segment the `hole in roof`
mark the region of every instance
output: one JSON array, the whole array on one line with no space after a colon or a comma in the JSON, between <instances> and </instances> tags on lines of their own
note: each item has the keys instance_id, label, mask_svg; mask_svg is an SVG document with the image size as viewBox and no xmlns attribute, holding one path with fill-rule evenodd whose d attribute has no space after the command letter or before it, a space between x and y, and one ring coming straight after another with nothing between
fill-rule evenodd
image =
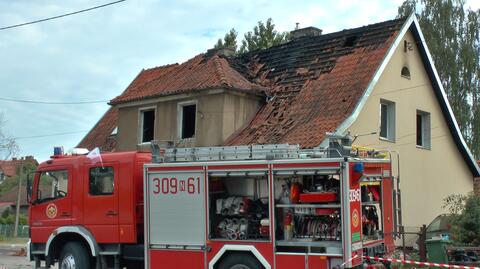
<instances>
[{"instance_id":1,"label":"hole in roof","mask_svg":"<svg viewBox=\"0 0 480 269\"><path fill-rule=\"evenodd\" d=\"M408 68L409 67L404 66L401 71L401 75L402 77L410 79L411 75L410 76L410 72Z\"/></svg>"},{"instance_id":2,"label":"hole in roof","mask_svg":"<svg viewBox=\"0 0 480 269\"><path fill-rule=\"evenodd\" d=\"M353 47L355 44L358 38L358 36L354 35L352 36L348 36L345 41L344 46L345 47Z\"/></svg>"}]
</instances>

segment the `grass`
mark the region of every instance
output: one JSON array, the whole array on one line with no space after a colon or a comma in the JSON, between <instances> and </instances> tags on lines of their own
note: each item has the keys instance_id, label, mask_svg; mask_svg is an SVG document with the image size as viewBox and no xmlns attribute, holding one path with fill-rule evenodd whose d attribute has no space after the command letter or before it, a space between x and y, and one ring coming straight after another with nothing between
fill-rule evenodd
<instances>
[{"instance_id":1,"label":"grass","mask_svg":"<svg viewBox=\"0 0 480 269\"><path fill-rule=\"evenodd\" d=\"M23 244L27 243L28 239L29 238L13 238L0 236L0 243L3 244Z\"/></svg>"}]
</instances>

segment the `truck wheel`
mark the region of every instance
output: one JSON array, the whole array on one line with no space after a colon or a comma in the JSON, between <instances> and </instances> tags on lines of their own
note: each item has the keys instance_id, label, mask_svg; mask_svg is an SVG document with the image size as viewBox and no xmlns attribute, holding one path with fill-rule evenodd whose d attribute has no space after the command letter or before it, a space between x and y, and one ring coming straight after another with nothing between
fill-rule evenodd
<instances>
[{"instance_id":1,"label":"truck wheel","mask_svg":"<svg viewBox=\"0 0 480 269\"><path fill-rule=\"evenodd\" d=\"M218 269L261 269L265 268L258 262L258 260L251 255L242 253L237 253L239 254L231 254L225 257L220 263L218 267Z\"/></svg>"},{"instance_id":2,"label":"truck wheel","mask_svg":"<svg viewBox=\"0 0 480 269\"><path fill-rule=\"evenodd\" d=\"M90 258L86 250L83 245L77 242L68 242L63 248L61 252L59 263L59 269L90 269Z\"/></svg>"}]
</instances>

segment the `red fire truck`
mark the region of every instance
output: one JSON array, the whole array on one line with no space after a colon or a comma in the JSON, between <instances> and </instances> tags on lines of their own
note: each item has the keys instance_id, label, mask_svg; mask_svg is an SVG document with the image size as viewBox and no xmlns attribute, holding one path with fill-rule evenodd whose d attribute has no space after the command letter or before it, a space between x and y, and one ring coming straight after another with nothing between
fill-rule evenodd
<instances>
[{"instance_id":1,"label":"red fire truck","mask_svg":"<svg viewBox=\"0 0 480 269\"><path fill-rule=\"evenodd\" d=\"M241 268L350 268L362 265L362 255L381 256L393 252L397 218L396 209L397 178L392 175L391 158L382 158L350 156L341 148L303 150L293 145L263 145L228 147L180 148L162 148L152 142L152 154L135 152L102 154L102 162L93 162L84 156L56 156L39 166L33 185L30 214L31 232L30 253L37 266L45 259L47 267L59 261L60 268L178 268L230 269Z\"/></svg>"}]
</instances>

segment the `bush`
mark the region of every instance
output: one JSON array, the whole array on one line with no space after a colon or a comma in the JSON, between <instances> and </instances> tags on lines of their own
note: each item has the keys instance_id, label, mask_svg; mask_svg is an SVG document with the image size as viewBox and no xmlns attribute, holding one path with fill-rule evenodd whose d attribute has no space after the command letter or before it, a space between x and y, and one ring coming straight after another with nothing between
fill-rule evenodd
<instances>
[{"instance_id":1,"label":"bush","mask_svg":"<svg viewBox=\"0 0 480 269\"><path fill-rule=\"evenodd\" d=\"M448 208L450 213L449 221L451 224L451 238L457 243L473 245L475 246L480 245L480 198L472 193L465 195L451 195L444 199L444 208Z\"/></svg>"},{"instance_id":2,"label":"bush","mask_svg":"<svg viewBox=\"0 0 480 269\"><path fill-rule=\"evenodd\" d=\"M10 210L5 210L5 211L0 218L0 224L15 224L15 213ZM20 214L19 217L19 225L27 225L27 218L24 214ZM7 214L4 213L7 212Z\"/></svg>"}]
</instances>

